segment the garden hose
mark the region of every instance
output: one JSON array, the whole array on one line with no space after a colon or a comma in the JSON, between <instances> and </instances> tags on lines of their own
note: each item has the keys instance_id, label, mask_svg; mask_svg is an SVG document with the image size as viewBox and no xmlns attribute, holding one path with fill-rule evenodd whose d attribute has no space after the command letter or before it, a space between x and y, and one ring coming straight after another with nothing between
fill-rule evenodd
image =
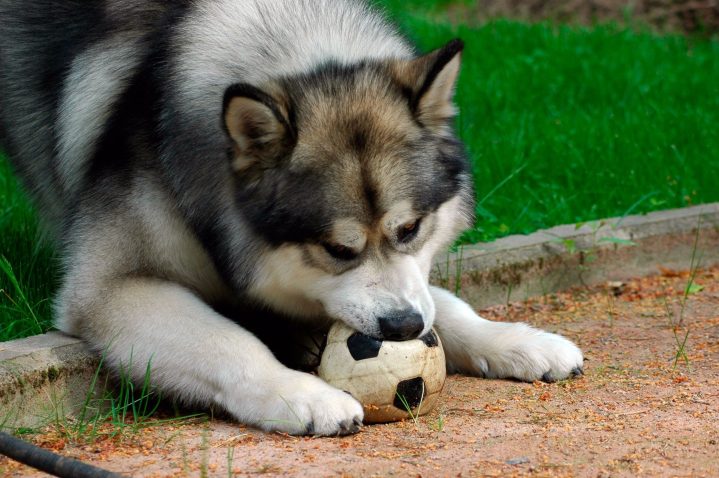
<instances>
[{"instance_id":1,"label":"garden hose","mask_svg":"<svg viewBox=\"0 0 719 478\"><path fill-rule=\"evenodd\" d=\"M59 455L26 442L0 431L0 453L12 459L60 478L121 478L121 475L99 468L77 460Z\"/></svg>"}]
</instances>

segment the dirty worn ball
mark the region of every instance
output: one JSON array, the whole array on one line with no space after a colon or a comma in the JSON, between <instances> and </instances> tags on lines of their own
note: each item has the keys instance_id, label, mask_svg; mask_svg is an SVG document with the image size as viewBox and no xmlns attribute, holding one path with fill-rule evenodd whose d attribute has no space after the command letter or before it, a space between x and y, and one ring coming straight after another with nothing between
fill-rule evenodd
<instances>
[{"instance_id":1,"label":"dirty worn ball","mask_svg":"<svg viewBox=\"0 0 719 478\"><path fill-rule=\"evenodd\" d=\"M366 423L377 423L394 421L425 414L434 408L443 387L446 376L445 356L438 336L433 330L421 338L402 342L383 341L362 334L341 323L335 323L329 332L318 371L321 378L337 388L349 392L363 405Z\"/></svg>"}]
</instances>

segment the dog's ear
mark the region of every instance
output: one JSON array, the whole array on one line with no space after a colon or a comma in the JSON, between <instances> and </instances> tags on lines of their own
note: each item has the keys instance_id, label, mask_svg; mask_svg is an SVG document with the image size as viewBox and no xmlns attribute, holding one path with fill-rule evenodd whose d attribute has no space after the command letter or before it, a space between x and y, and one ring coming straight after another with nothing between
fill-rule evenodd
<instances>
[{"instance_id":1,"label":"dog's ear","mask_svg":"<svg viewBox=\"0 0 719 478\"><path fill-rule=\"evenodd\" d=\"M261 165L263 169L271 167L289 153L294 143L294 135L287 118L286 110L275 97L253 86L245 84L236 84L227 89L224 96L223 109L223 123L228 136L233 140L232 163L233 171L242 172L257 164Z\"/></svg>"},{"instance_id":2,"label":"dog's ear","mask_svg":"<svg viewBox=\"0 0 719 478\"><path fill-rule=\"evenodd\" d=\"M399 61L393 64L392 70L397 81L410 91L410 107L420 123L437 132L445 132L448 126L448 122L456 113L453 101L453 97L460 68L461 55L464 45L461 40L457 39L451 41L443 47L415 59L407 61Z\"/></svg>"}]
</instances>

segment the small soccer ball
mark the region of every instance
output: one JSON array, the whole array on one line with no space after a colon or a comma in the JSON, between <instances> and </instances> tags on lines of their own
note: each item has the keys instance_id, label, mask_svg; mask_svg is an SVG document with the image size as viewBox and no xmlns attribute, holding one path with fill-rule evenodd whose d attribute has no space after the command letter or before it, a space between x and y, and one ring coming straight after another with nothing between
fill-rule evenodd
<instances>
[{"instance_id":1,"label":"small soccer ball","mask_svg":"<svg viewBox=\"0 0 719 478\"><path fill-rule=\"evenodd\" d=\"M379 340L360 333L341 323L337 323L330 329L318 371L320 377L330 384L351 394L364 406L364 423L383 423L422 415L433 409L438 399L446 378L446 368L444 352L438 336L433 330L419 339L397 342Z\"/></svg>"}]
</instances>

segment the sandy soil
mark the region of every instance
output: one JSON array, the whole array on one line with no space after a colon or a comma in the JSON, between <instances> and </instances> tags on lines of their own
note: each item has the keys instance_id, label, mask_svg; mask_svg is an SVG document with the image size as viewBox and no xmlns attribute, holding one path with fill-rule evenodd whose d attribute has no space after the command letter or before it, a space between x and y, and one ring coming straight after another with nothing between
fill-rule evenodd
<instances>
[{"instance_id":1,"label":"sandy soil","mask_svg":"<svg viewBox=\"0 0 719 478\"><path fill-rule=\"evenodd\" d=\"M653 278L564 293L483 311L485 316L505 320L523 320L575 339L588 357L583 378L551 384L488 380L456 376L449 377L438 408L415 423L411 421L363 428L359 435L343 438L301 438L263 433L220 420L150 428L116 438L84 444L71 443L55 428L27 438L38 444L128 475L149 477L180 476L425 476L719 476L719 268L699 272L696 279L699 291L689 296L681 324L675 324L681 314L680 302L689 274L666 271ZM30 469L0 457L0 476L34 476ZM682 360L673 368L677 347L674 330L681 342L689 331L685 349L689 363Z\"/></svg>"}]
</instances>

